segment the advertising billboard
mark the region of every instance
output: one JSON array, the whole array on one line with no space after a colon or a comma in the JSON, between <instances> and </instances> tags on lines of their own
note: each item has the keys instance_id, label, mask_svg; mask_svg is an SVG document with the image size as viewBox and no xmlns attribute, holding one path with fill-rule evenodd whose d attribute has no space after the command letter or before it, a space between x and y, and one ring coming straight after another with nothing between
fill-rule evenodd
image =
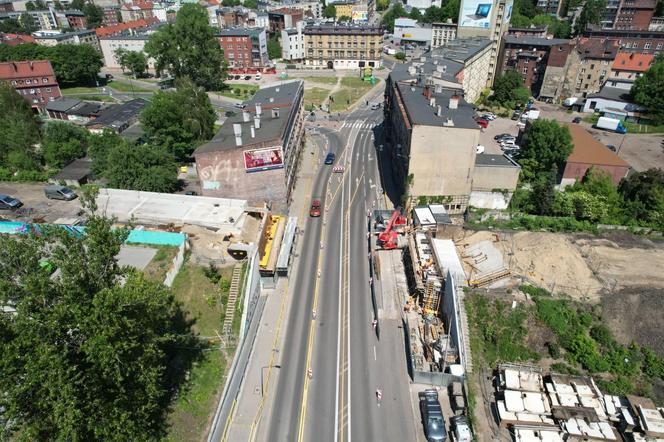
<instances>
[{"instance_id":1,"label":"advertising billboard","mask_svg":"<svg viewBox=\"0 0 664 442\"><path fill-rule=\"evenodd\" d=\"M506 14L505 18L508 22L510 20L512 13L513 5L513 1L508 1L506 4Z\"/></svg>"},{"instance_id":2,"label":"advertising billboard","mask_svg":"<svg viewBox=\"0 0 664 442\"><path fill-rule=\"evenodd\" d=\"M490 26L491 15L493 4L490 0L464 0L460 16L459 23L459 27L471 27L488 29Z\"/></svg>"},{"instance_id":3,"label":"advertising billboard","mask_svg":"<svg viewBox=\"0 0 664 442\"><path fill-rule=\"evenodd\" d=\"M247 150L243 152L245 167L245 172L254 172L280 168L284 168L283 159L281 148L267 148L269 149Z\"/></svg>"},{"instance_id":4,"label":"advertising billboard","mask_svg":"<svg viewBox=\"0 0 664 442\"><path fill-rule=\"evenodd\" d=\"M368 20L368 12L365 8L365 10L357 9L353 9L352 12L352 17L351 17L353 22L367 22Z\"/></svg>"}]
</instances>

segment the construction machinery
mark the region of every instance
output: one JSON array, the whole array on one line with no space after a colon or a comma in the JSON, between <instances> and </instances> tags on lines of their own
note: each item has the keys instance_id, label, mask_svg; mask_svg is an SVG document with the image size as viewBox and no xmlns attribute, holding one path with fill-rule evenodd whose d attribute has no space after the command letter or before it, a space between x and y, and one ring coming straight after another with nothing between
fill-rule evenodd
<instances>
[{"instance_id":1,"label":"construction machinery","mask_svg":"<svg viewBox=\"0 0 664 442\"><path fill-rule=\"evenodd\" d=\"M390 250L394 249L398 247L398 235L395 230L396 226L403 226L406 222L405 218L401 214L398 209L393 212L391 217L387 225L384 230L378 235L377 244L380 247L386 250Z\"/></svg>"}]
</instances>

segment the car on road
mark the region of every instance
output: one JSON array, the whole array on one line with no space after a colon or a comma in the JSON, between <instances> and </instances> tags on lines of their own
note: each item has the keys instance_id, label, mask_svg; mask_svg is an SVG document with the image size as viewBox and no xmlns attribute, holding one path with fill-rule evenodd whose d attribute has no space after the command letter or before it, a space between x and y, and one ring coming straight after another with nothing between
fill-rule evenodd
<instances>
[{"instance_id":1,"label":"car on road","mask_svg":"<svg viewBox=\"0 0 664 442\"><path fill-rule=\"evenodd\" d=\"M229 76L231 77L235 79L235 80L239 80L243 78L242 77L241 75L236 75L234 76Z\"/></svg>"},{"instance_id":2,"label":"car on road","mask_svg":"<svg viewBox=\"0 0 664 442\"><path fill-rule=\"evenodd\" d=\"M514 148L516 145L517 147L515 139L510 139L500 142L501 149L510 148Z\"/></svg>"},{"instance_id":3,"label":"car on road","mask_svg":"<svg viewBox=\"0 0 664 442\"><path fill-rule=\"evenodd\" d=\"M582 119L582 118L578 116L576 117L571 121L576 124L577 124L581 123Z\"/></svg>"},{"instance_id":4,"label":"car on road","mask_svg":"<svg viewBox=\"0 0 664 442\"><path fill-rule=\"evenodd\" d=\"M235 102L234 107L241 109L244 109L246 106L246 104L242 103L236 103Z\"/></svg>"},{"instance_id":5,"label":"car on road","mask_svg":"<svg viewBox=\"0 0 664 442\"><path fill-rule=\"evenodd\" d=\"M499 144L505 142L512 142L516 141L516 137L511 135L507 135L509 136L505 136L498 139L497 141Z\"/></svg>"},{"instance_id":6,"label":"car on road","mask_svg":"<svg viewBox=\"0 0 664 442\"><path fill-rule=\"evenodd\" d=\"M487 128L489 124L489 121L485 119L480 118L476 120L476 121L479 126L483 128Z\"/></svg>"},{"instance_id":7,"label":"car on road","mask_svg":"<svg viewBox=\"0 0 664 442\"><path fill-rule=\"evenodd\" d=\"M260 73L256 73L254 79L257 81L261 80L262 76L262 74Z\"/></svg>"},{"instance_id":8,"label":"car on road","mask_svg":"<svg viewBox=\"0 0 664 442\"><path fill-rule=\"evenodd\" d=\"M75 199L78 195L72 190L67 187L59 185L48 185L44 189L45 196L49 199L53 199L69 201Z\"/></svg>"},{"instance_id":9,"label":"car on road","mask_svg":"<svg viewBox=\"0 0 664 442\"><path fill-rule=\"evenodd\" d=\"M492 121L496 119L496 115L490 112L485 112L480 115L481 117L490 121Z\"/></svg>"},{"instance_id":10,"label":"car on road","mask_svg":"<svg viewBox=\"0 0 664 442\"><path fill-rule=\"evenodd\" d=\"M335 155L333 152L329 152L326 156L324 163L327 165L330 165L334 163L335 159Z\"/></svg>"},{"instance_id":11,"label":"car on road","mask_svg":"<svg viewBox=\"0 0 664 442\"><path fill-rule=\"evenodd\" d=\"M519 149L513 149L509 148L511 149L505 149L503 152L503 153L511 158L512 158L518 155L519 151Z\"/></svg>"},{"instance_id":12,"label":"car on road","mask_svg":"<svg viewBox=\"0 0 664 442\"><path fill-rule=\"evenodd\" d=\"M12 197L8 195L0 194L0 209L5 210L13 210L21 207L23 204L19 199Z\"/></svg>"},{"instance_id":13,"label":"car on road","mask_svg":"<svg viewBox=\"0 0 664 442\"><path fill-rule=\"evenodd\" d=\"M495 136L494 135L494 140L499 141L504 138L508 138L515 137L511 134L507 133L501 133L503 134L499 134Z\"/></svg>"},{"instance_id":14,"label":"car on road","mask_svg":"<svg viewBox=\"0 0 664 442\"><path fill-rule=\"evenodd\" d=\"M251 80L252 76L251 78L251 75L245 75L244 78L244 80Z\"/></svg>"},{"instance_id":15,"label":"car on road","mask_svg":"<svg viewBox=\"0 0 664 442\"><path fill-rule=\"evenodd\" d=\"M418 393L419 398L419 402L426 439L429 442L441 442L445 441L447 437L444 419L438 397L437 391L433 389L429 389Z\"/></svg>"},{"instance_id":16,"label":"car on road","mask_svg":"<svg viewBox=\"0 0 664 442\"><path fill-rule=\"evenodd\" d=\"M321 203L319 199L313 199L311 203L310 209L309 213L311 217L320 217L321 213Z\"/></svg>"},{"instance_id":17,"label":"car on road","mask_svg":"<svg viewBox=\"0 0 664 442\"><path fill-rule=\"evenodd\" d=\"M616 146L611 144L609 144L605 146L610 150L614 152L617 152Z\"/></svg>"},{"instance_id":18,"label":"car on road","mask_svg":"<svg viewBox=\"0 0 664 442\"><path fill-rule=\"evenodd\" d=\"M371 110L376 110L380 109L381 105L380 103L373 103L371 106Z\"/></svg>"}]
</instances>

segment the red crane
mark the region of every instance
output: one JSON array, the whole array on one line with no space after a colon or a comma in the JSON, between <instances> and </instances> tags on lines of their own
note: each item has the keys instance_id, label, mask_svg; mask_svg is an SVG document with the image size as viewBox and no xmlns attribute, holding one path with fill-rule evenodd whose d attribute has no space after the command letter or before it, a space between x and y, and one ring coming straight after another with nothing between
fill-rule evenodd
<instances>
[{"instance_id":1,"label":"red crane","mask_svg":"<svg viewBox=\"0 0 664 442\"><path fill-rule=\"evenodd\" d=\"M384 249L389 250L397 248L398 244L398 234L393 229L395 225L405 224L405 220L401 215L399 210L395 210L392 215L384 231L379 234L378 237L377 244Z\"/></svg>"}]
</instances>

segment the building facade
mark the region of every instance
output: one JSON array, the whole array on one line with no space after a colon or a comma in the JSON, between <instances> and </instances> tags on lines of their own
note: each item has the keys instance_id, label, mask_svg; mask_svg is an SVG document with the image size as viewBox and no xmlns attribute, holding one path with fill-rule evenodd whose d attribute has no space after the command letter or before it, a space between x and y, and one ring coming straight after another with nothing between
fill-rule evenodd
<instances>
[{"instance_id":1,"label":"building facade","mask_svg":"<svg viewBox=\"0 0 664 442\"><path fill-rule=\"evenodd\" d=\"M564 93L564 87L568 64L568 59L570 52L574 50L574 44L571 40L563 43L554 45L549 50L546 68L539 92L539 99L551 102L557 102L565 98Z\"/></svg>"},{"instance_id":2,"label":"building facade","mask_svg":"<svg viewBox=\"0 0 664 442\"><path fill-rule=\"evenodd\" d=\"M103 8L103 15L102 26L112 26L117 25L119 22L119 15L121 20L120 10L118 6L112 6Z\"/></svg>"},{"instance_id":3,"label":"building facade","mask_svg":"<svg viewBox=\"0 0 664 442\"><path fill-rule=\"evenodd\" d=\"M84 30L80 31L64 33L54 31L36 31L33 35L37 44L48 46L55 46L61 44L86 44L94 47L95 49L100 50L99 42L96 34L94 30Z\"/></svg>"},{"instance_id":4,"label":"building facade","mask_svg":"<svg viewBox=\"0 0 664 442\"><path fill-rule=\"evenodd\" d=\"M657 3L656 0L608 0L606 4L601 22L601 26L604 28L620 30L648 30L652 18L653 18Z\"/></svg>"},{"instance_id":5,"label":"building facade","mask_svg":"<svg viewBox=\"0 0 664 442\"><path fill-rule=\"evenodd\" d=\"M132 21L143 19L148 19L154 17L153 10L154 6L153 2L149 1L137 1L132 3L125 3L121 5L120 9L122 20L123 22L127 22Z\"/></svg>"},{"instance_id":6,"label":"building facade","mask_svg":"<svg viewBox=\"0 0 664 442\"><path fill-rule=\"evenodd\" d=\"M127 51L144 52L144 47L149 39L149 35L145 34L137 34L135 35L113 36L100 38L99 41L100 47L104 60L104 65L108 68L114 68L118 69L122 67L116 57L116 52L119 48ZM154 59L148 57L148 69L154 69Z\"/></svg>"},{"instance_id":7,"label":"building facade","mask_svg":"<svg viewBox=\"0 0 664 442\"><path fill-rule=\"evenodd\" d=\"M407 0L406 4L411 7L419 9L424 14L425 10L432 6L441 7L441 0Z\"/></svg>"},{"instance_id":8,"label":"building facade","mask_svg":"<svg viewBox=\"0 0 664 442\"><path fill-rule=\"evenodd\" d=\"M553 15L557 17L560 16L560 12L563 2L560 0L537 0L537 8L543 13Z\"/></svg>"},{"instance_id":9,"label":"building facade","mask_svg":"<svg viewBox=\"0 0 664 442\"><path fill-rule=\"evenodd\" d=\"M267 39L265 29L259 28L235 28L233 29L223 29L218 32L217 37L224 52L224 56L228 64L229 70L234 71L239 71L249 69L253 71L261 71L270 64L267 51Z\"/></svg>"},{"instance_id":10,"label":"building facade","mask_svg":"<svg viewBox=\"0 0 664 442\"><path fill-rule=\"evenodd\" d=\"M283 29L296 27L298 23L304 19L304 11L293 8L281 8L268 12L269 28L269 32L273 35L279 35Z\"/></svg>"},{"instance_id":11,"label":"building facade","mask_svg":"<svg viewBox=\"0 0 664 442\"><path fill-rule=\"evenodd\" d=\"M431 47L434 48L440 47L453 40L457 39L457 25L453 23L450 18L446 23L439 22L435 22L431 24L432 34L431 43Z\"/></svg>"},{"instance_id":12,"label":"building facade","mask_svg":"<svg viewBox=\"0 0 664 442\"><path fill-rule=\"evenodd\" d=\"M408 18L397 18L394 24L393 39L395 44L403 45L409 43L414 43L425 46L432 46L433 30L431 24L419 24L416 20Z\"/></svg>"},{"instance_id":13,"label":"building facade","mask_svg":"<svg viewBox=\"0 0 664 442\"><path fill-rule=\"evenodd\" d=\"M97 28L95 31L98 37L98 38L122 35L144 31L151 27L160 23L156 16L149 19L142 19L129 22L118 23L117 25Z\"/></svg>"},{"instance_id":14,"label":"building facade","mask_svg":"<svg viewBox=\"0 0 664 442\"><path fill-rule=\"evenodd\" d=\"M35 61L7 62L0 63L0 81L7 81L25 100L29 102L33 110L40 113L44 111L47 103L53 101L61 96L60 88L49 60L37 60Z\"/></svg>"},{"instance_id":15,"label":"building facade","mask_svg":"<svg viewBox=\"0 0 664 442\"><path fill-rule=\"evenodd\" d=\"M297 28L292 28L281 30L282 59L290 61L302 61L305 57L305 49L304 36L302 32L302 22L300 22Z\"/></svg>"},{"instance_id":16,"label":"building facade","mask_svg":"<svg viewBox=\"0 0 664 442\"><path fill-rule=\"evenodd\" d=\"M259 89L254 97L246 103L242 113L228 118L211 141L199 147L194 154L203 196L242 198L257 206L268 203L274 211L286 213L289 205L302 155L304 140L303 82L298 80L271 87Z\"/></svg>"},{"instance_id":17,"label":"building facade","mask_svg":"<svg viewBox=\"0 0 664 442\"><path fill-rule=\"evenodd\" d=\"M305 19L308 18L318 19L322 18L322 14L324 5L322 2L316 1L284 1L274 5L270 5L267 7L267 11L277 10L285 7L302 11Z\"/></svg>"},{"instance_id":18,"label":"building facade","mask_svg":"<svg viewBox=\"0 0 664 442\"><path fill-rule=\"evenodd\" d=\"M376 68L380 66L383 37L382 27L332 24L314 24L305 26L303 32L306 46L305 59L306 66L334 69L352 69L368 67Z\"/></svg>"},{"instance_id":19,"label":"building facade","mask_svg":"<svg viewBox=\"0 0 664 442\"><path fill-rule=\"evenodd\" d=\"M577 39L575 48L571 51L567 61L567 67L566 76L563 88L563 95L567 97L581 97L585 98L588 94L599 92L604 82L610 75L611 67L619 49L617 40L603 39L589 39L584 37Z\"/></svg>"},{"instance_id":20,"label":"building facade","mask_svg":"<svg viewBox=\"0 0 664 442\"><path fill-rule=\"evenodd\" d=\"M612 79L622 79L633 80L643 75L649 68L654 58L653 54L625 53L622 52L617 54L612 66L610 75Z\"/></svg>"},{"instance_id":21,"label":"building facade","mask_svg":"<svg viewBox=\"0 0 664 442\"><path fill-rule=\"evenodd\" d=\"M601 29L589 29L584 32L584 37L592 39L609 39L616 40L620 48L620 52L633 52L647 54L656 54L664 50L664 32L660 31L638 30L623 30Z\"/></svg>"}]
</instances>

